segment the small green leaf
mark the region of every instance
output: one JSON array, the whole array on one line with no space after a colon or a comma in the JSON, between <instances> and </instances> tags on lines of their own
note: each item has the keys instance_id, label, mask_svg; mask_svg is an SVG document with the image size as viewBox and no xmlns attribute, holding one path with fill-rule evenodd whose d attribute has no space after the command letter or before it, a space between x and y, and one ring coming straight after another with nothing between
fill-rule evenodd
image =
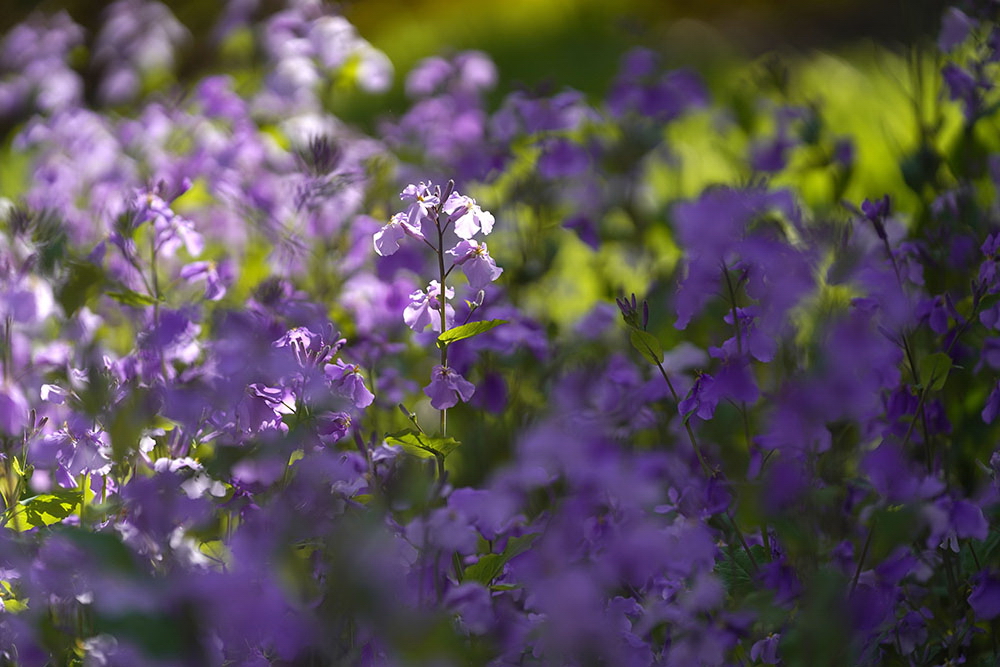
<instances>
[{"instance_id":1,"label":"small green leaf","mask_svg":"<svg viewBox=\"0 0 1000 667\"><path fill-rule=\"evenodd\" d=\"M538 534L531 534L509 539L503 552L499 554L488 554L481 556L477 562L465 569L464 579L479 582L486 586L490 585L492 581L502 573L504 565L516 556L528 550Z\"/></svg>"},{"instance_id":2,"label":"small green leaf","mask_svg":"<svg viewBox=\"0 0 1000 667\"><path fill-rule=\"evenodd\" d=\"M447 330L440 334L437 340L439 346L451 344L460 340L472 337L481 334L507 322L507 320L496 319L488 320L467 323Z\"/></svg>"},{"instance_id":3,"label":"small green leaf","mask_svg":"<svg viewBox=\"0 0 1000 667\"><path fill-rule=\"evenodd\" d=\"M660 364L663 360L663 352L662 347L658 339L649 332L633 328L630 331L630 341L634 348L638 351L649 361L654 364Z\"/></svg>"},{"instance_id":4,"label":"small green leaf","mask_svg":"<svg viewBox=\"0 0 1000 667\"><path fill-rule=\"evenodd\" d=\"M120 291L105 292L107 296L124 305L135 307L144 307L153 305L157 302L154 298L128 289L124 289Z\"/></svg>"},{"instance_id":5,"label":"small green leaf","mask_svg":"<svg viewBox=\"0 0 1000 667\"><path fill-rule=\"evenodd\" d=\"M923 385L930 391L937 391L942 389L945 384L952 365L952 360L945 352L938 352L923 358L919 364L919 371Z\"/></svg>"},{"instance_id":6,"label":"small green leaf","mask_svg":"<svg viewBox=\"0 0 1000 667\"><path fill-rule=\"evenodd\" d=\"M56 492L34 496L23 500L6 512L5 521L6 526L20 532L43 526L49 526L60 522L71 514L80 506L81 492L77 491L62 490Z\"/></svg>"},{"instance_id":7,"label":"small green leaf","mask_svg":"<svg viewBox=\"0 0 1000 667\"><path fill-rule=\"evenodd\" d=\"M434 456L446 457L453 451L459 447L461 443L453 438L434 437L408 429L385 436L385 440L387 444L403 447L406 451L419 457L428 458Z\"/></svg>"},{"instance_id":8,"label":"small green leaf","mask_svg":"<svg viewBox=\"0 0 1000 667\"><path fill-rule=\"evenodd\" d=\"M22 468L19 460L17 456L13 456L11 459L13 471L19 477L24 477L24 472Z\"/></svg>"}]
</instances>

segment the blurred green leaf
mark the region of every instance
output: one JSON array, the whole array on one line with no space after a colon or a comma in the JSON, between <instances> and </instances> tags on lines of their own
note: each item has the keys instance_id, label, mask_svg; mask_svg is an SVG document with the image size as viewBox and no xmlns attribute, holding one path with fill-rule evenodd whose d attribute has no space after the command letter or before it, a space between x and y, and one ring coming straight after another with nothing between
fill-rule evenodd
<instances>
[{"instance_id":1,"label":"blurred green leaf","mask_svg":"<svg viewBox=\"0 0 1000 667\"><path fill-rule=\"evenodd\" d=\"M6 512L4 518L5 525L15 531L22 532L38 527L49 526L60 522L74 512L80 505L81 491L61 490L51 493L38 495L23 500Z\"/></svg>"},{"instance_id":2,"label":"blurred green leaf","mask_svg":"<svg viewBox=\"0 0 1000 667\"><path fill-rule=\"evenodd\" d=\"M945 352L938 352L923 358L918 365L922 383L929 391L937 391L942 389L945 384L952 365L952 360Z\"/></svg>"},{"instance_id":3,"label":"blurred green leaf","mask_svg":"<svg viewBox=\"0 0 1000 667\"><path fill-rule=\"evenodd\" d=\"M630 333L630 340L633 347L643 355L643 357L655 365L662 363L663 359L663 352L662 347L658 339L647 331L631 328Z\"/></svg>"},{"instance_id":4,"label":"blurred green leaf","mask_svg":"<svg viewBox=\"0 0 1000 667\"><path fill-rule=\"evenodd\" d=\"M504 565L516 556L523 553L529 549L536 538L537 534L531 534L509 539L503 552L499 554L488 554L481 556L477 562L464 570L464 579L475 581L487 586L502 572Z\"/></svg>"},{"instance_id":5,"label":"blurred green leaf","mask_svg":"<svg viewBox=\"0 0 1000 667\"><path fill-rule=\"evenodd\" d=\"M101 267L86 261L74 261L69 264L69 274L65 282L59 291L58 300L67 316L71 317L78 310L98 295L106 277Z\"/></svg>"},{"instance_id":6,"label":"blurred green leaf","mask_svg":"<svg viewBox=\"0 0 1000 667\"><path fill-rule=\"evenodd\" d=\"M423 458L435 456L447 457L450 453L459 447L461 443L453 438L434 437L408 429L386 436L386 443L391 445L400 446L407 452Z\"/></svg>"},{"instance_id":7,"label":"blurred green leaf","mask_svg":"<svg viewBox=\"0 0 1000 667\"><path fill-rule=\"evenodd\" d=\"M105 292L107 296L124 305L135 307L144 307L153 305L157 302L154 298L134 291L129 289L124 289L120 291Z\"/></svg>"}]
</instances>

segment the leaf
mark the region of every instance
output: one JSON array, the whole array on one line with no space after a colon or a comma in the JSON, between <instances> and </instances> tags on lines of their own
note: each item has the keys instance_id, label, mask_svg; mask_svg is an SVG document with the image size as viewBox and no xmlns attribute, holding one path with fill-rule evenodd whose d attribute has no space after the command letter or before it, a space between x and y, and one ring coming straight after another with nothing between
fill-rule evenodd
<instances>
[{"instance_id":1,"label":"leaf","mask_svg":"<svg viewBox=\"0 0 1000 667\"><path fill-rule=\"evenodd\" d=\"M450 453L459 447L461 443L453 438L446 438L434 437L408 429L396 433L387 435L385 439L387 444L399 446L411 454L424 458L435 456L447 457Z\"/></svg>"},{"instance_id":2,"label":"leaf","mask_svg":"<svg viewBox=\"0 0 1000 667\"><path fill-rule=\"evenodd\" d=\"M509 321L506 320L496 319L488 320L467 323L447 330L441 333L437 340L439 347L443 345L449 345L455 342L481 334Z\"/></svg>"},{"instance_id":3,"label":"leaf","mask_svg":"<svg viewBox=\"0 0 1000 667\"><path fill-rule=\"evenodd\" d=\"M52 525L60 522L71 514L80 506L81 492L77 491L62 490L56 492L34 496L21 501L5 513L5 525L14 530L21 532L29 530L33 528Z\"/></svg>"},{"instance_id":4,"label":"leaf","mask_svg":"<svg viewBox=\"0 0 1000 667\"><path fill-rule=\"evenodd\" d=\"M663 360L663 352L662 347L658 339L654 336L646 331L633 328L630 331L630 340L633 347L643 355L647 360L656 365L661 364Z\"/></svg>"},{"instance_id":5,"label":"leaf","mask_svg":"<svg viewBox=\"0 0 1000 667\"><path fill-rule=\"evenodd\" d=\"M952 366L952 360L945 352L938 352L923 358L919 364L919 371L922 382L928 391L936 391L941 390L944 386Z\"/></svg>"},{"instance_id":6,"label":"leaf","mask_svg":"<svg viewBox=\"0 0 1000 667\"><path fill-rule=\"evenodd\" d=\"M149 296L127 289L120 291L106 292L107 296L124 305L135 307L147 307L155 304L156 300Z\"/></svg>"},{"instance_id":7,"label":"leaf","mask_svg":"<svg viewBox=\"0 0 1000 667\"><path fill-rule=\"evenodd\" d=\"M486 586L490 585L492 581L502 573L504 565L516 556L527 551L538 536L537 534L531 534L509 539L503 552L499 554L488 554L481 556L477 562L465 569L464 579L479 582Z\"/></svg>"},{"instance_id":8,"label":"leaf","mask_svg":"<svg viewBox=\"0 0 1000 667\"><path fill-rule=\"evenodd\" d=\"M72 315L89 301L96 297L105 280L104 272L100 267L88 262L75 261L69 264L69 275L59 291L58 298L60 304L68 317Z\"/></svg>"},{"instance_id":9,"label":"leaf","mask_svg":"<svg viewBox=\"0 0 1000 667\"><path fill-rule=\"evenodd\" d=\"M714 572L722 581L728 593L734 597L746 595L755 589L751 574L754 569L749 557L743 549L735 549L730 553L723 553L722 558L715 564ZM762 545L752 545L750 550L758 566L767 562L766 551Z\"/></svg>"}]
</instances>

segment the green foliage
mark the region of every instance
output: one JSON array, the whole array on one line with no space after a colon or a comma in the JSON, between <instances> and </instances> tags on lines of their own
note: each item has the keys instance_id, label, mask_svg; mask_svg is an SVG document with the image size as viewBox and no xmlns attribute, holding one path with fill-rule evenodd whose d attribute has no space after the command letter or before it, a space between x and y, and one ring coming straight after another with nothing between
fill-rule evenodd
<instances>
[{"instance_id":1,"label":"green foliage","mask_svg":"<svg viewBox=\"0 0 1000 667\"><path fill-rule=\"evenodd\" d=\"M538 536L531 534L509 539L503 552L498 554L493 553L480 556L478 561L464 570L463 578L481 583L488 586L501 574L506 563L516 556L527 551Z\"/></svg>"},{"instance_id":2,"label":"green foliage","mask_svg":"<svg viewBox=\"0 0 1000 667\"><path fill-rule=\"evenodd\" d=\"M19 532L30 530L34 528L49 526L60 522L79 508L82 496L81 491L65 490L59 490L49 493L38 495L22 500L4 513L2 521L5 526Z\"/></svg>"},{"instance_id":3,"label":"green foliage","mask_svg":"<svg viewBox=\"0 0 1000 667\"><path fill-rule=\"evenodd\" d=\"M92 263L84 261L71 261L68 268L69 274L58 293L58 301L67 315L71 316L98 296L105 282L104 271L98 266Z\"/></svg>"},{"instance_id":4,"label":"green foliage","mask_svg":"<svg viewBox=\"0 0 1000 667\"><path fill-rule=\"evenodd\" d=\"M439 457L444 458L460 446L460 442L450 437L435 437L409 429L406 429L386 436L385 440L387 444L399 446L409 453L422 458Z\"/></svg>"},{"instance_id":5,"label":"green foliage","mask_svg":"<svg viewBox=\"0 0 1000 667\"><path fill-rule=\"evenodd\" d=\"M735 598L740 598L756 590L756 586L753 580L754 566L746 552L741 549L733 548L721 555L714 568L714 572L724 584L728 593ZM749 548L758 567L763 563L767 562L767 553L762 545L754 545Z\"/></svg>"},{"instance_id":6,"label":"green foliage","mask_svg":"<svg viewBox=\"0 0 1000 667\"><path fill-rule=\"evenodd\" d=\"M944 352L935 352L923 358L918 365L921 380L927 390L932 391L938 391L943 389L952 366L952 361L949 355Z\"/></svg>"},{"instance_id":7,"label":"green foliage","mask_svg":"<svg viewBox=\"0 0 1000 667\"><path fill-rule=\"evenodd\" d=\"M663 363L663 352L662 347L658 339L654 336L646 331L634 328L630 328L629 335L632 346L641 353L646 360L655 365Z\"/></svg>"}]
</instances>

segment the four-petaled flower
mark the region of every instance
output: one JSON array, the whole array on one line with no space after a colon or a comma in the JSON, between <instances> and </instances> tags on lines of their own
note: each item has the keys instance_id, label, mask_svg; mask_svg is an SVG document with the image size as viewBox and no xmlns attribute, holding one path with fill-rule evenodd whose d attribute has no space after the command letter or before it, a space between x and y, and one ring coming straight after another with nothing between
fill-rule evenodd
<instances>
[{"instance_id":1,"label":"four-petaled flower","mask_svg":"<svg viewBox=\"0 0 1000 667\"><path fill-rule=\"evenodd\" d=\"M338 359L334 364L327 365L324 370L335 390L346 397L358 408L364 408L370 405L374 399L374 395L365 385L358 366L354 364L346 364Z\"/></svg>"},{"instance_id":2,"label":"four-petaled flower","mask_svg":"<svg viewBox=\"0 0 1000 667\"><path fill-rule=\"evenodd\" d=\"M423 330L429 323L434 331L441 332L440 311L440 284L436 281L431 281L426 292L422 290L416 290L409 295L410 302L406 307L403 314L404 322L412 329L418 332ZM450 327L454 317L454 310L450 305L446 305L446 327ZM447 299L452 299L454 295L454 289L446 286L445 295Z\"/></svg>"},{"instance_id":3,"label":"four-petaled flower","mask_svg":"<svg viewBox=\"0 0 1000 667\"><path fill-rule=\"evenodd\" d=\"M455 258L454 263L462 267L471 288L475 290L479 290L484 288L501 275L503 269L498 267L493 259L489 254L485 243L481 244L474 240L463 240L445 253Z\"/></svg>"},{"instance_id":4,"label":"four-petaled flower","mask_svg":"<svg viewBox=\"0 0 1000 667\"><path fill-rule=\"evenodd\" d=\"M477 233L481 231L484 235L488 235L492 230L494 223L493 215L479 207L474 199L457 193L452 193L445 203L443 209L453 223L455 233L459 238L470 240Z\"/></svg>"},{"instance_id":5,"label":"four-petaled flower","mask_svg":"<svg viewBox=\"0 0 1000 667\"><path fill-rule=\"evenodd\" d=\"M404 236L408 235L419 240L425 239L419 224L413 224L406 213L395 213L387 224L374 234L373 241L376 253L382 256L388 256L394 254L399 248L399 242Z\"/></svg>"},{"instance_id":6,"label":"four-petaled flower","mask_svg":"<svg viewBox=\"0 0 1000 667\"><path fill-rule=\"evenodd\" d=\"M411 202L404 214L409 225L419 230L424 219L431 216L431 211L440 204L439 197L428 183L421 182L417 184L408 184L400 194L401 199Z\"/></svg>"},{"instance_id":7,"label":"four-petaled flower","mask_svg":"<svg viewBox=\"0 0 1000 667\"><path fill-rule=\"evenodd\" d=\"M457 404L460 398L465 403L471 398L475 391L475 386L449 367L438 365L432 371L430 384L424 389L424 393L430 398L432 407L439 410L450 408Z\"/></svg>"}]
</instances>

